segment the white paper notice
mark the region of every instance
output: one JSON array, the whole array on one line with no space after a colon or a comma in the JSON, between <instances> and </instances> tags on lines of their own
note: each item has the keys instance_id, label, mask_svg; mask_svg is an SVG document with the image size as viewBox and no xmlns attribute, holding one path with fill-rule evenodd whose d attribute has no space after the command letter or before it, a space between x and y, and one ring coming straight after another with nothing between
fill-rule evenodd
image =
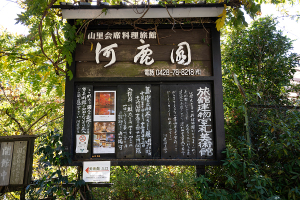
<instances>
[{"instance_id":1,"label":"white paper notice","mask_svg":"<svg viewBox=\"0 0 300 200\"><path fill-rule=\"evenodd\" d=\"M76 153L88 153L88 151L87 146L88 148L89 135L83 134L79 135L78 133L76 136Z\"/></svg>"},{"instance_id":2,"label":"white paper notice","mask_svg":"<svg viewBox=\"0 0 300 200\"><path fill-rule=\"evenodd\" d=\"M83 162L83 180L86 182L109 182L110 180L110 161L86 161L88 162Z\"/></svg>"}]
</instances>

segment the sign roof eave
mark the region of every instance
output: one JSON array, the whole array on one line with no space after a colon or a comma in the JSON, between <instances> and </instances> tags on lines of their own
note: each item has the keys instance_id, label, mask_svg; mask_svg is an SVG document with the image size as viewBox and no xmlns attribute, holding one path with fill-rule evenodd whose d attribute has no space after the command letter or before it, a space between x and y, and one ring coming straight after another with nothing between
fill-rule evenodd
<instances>
[{"instance_id":1,"label":"sign roof eave","mask_svg":"<svg viewBox=\"0 0 300 200\"><path fill-rule=\"evenodd\" d=\"M107 9L107 13L102 13L102 9L62 9L62 15L64 19L136 19L141 18L145 11L145 8L136 8L134 13L133 8L123 8L121 9ZM142 17L147 19L160 18L171 18L171 16L174 18L190 18L213 17L218 17L223 11L224 7L175 7L166 9L162 7L160 8L150 8L147 13Z\"/></svg>"}]
</instances>

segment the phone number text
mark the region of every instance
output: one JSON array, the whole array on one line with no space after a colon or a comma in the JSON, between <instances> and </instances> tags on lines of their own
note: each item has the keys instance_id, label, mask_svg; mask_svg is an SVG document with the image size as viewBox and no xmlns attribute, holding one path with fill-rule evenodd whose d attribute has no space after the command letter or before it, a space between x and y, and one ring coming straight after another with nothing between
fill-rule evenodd
<instances>
[{"instance_id":1,"label":"phone number text","mask_svg":"<svg viewBox=\"0 0 300 200\"><path fill-rule=\"evenodd\" d=\"M148 76L200 76L201 74L201 70L199 69L145 69L145 75Z\"/></svg>"}]
</instances>

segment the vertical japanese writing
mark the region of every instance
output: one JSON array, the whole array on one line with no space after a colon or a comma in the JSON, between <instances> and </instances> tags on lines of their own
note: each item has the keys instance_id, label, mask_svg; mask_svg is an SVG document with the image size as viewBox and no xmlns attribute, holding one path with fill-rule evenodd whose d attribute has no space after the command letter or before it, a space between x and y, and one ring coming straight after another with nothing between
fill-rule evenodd
<instances>
[{"instance_id":1,"label":"vertical japanese writing","mask_svg":"<svg viewBox=\"0 0 300 200\"><path fill-rule=\"evenodd\" d=\"M168 86L165 85L161 86L161 116L162 122L161 120L162 139L161 143L162 155L163 158L173 158L177 157L178 145L178 131L179 119L178 114L180 113L180 109L177 108L178 94L179 94L174 86Z\"/></svg>"},{"instance_id":2,"label":"vertical japanese writing","mask_svg":"<svg viewBox=\"0 0 300 200\"><path fill-rule=\"evenodd\" d=\"M189 90L185 89L183 95L185 116L185 127L186 139L185 137L186 143L186 154L188 158L191 154L191 132L190 127L191 129L191 123L189 122L190 118L189 113L190 111L188 95L188 91Z\"/></svg>"},{"instance_id":3,"label":"vertical japanese writing","mask_svg":"<svg viewBox=\"0 0 300 200\"><path fill-rule=\"evenodd\" d=\"M14 146L13 155L11 171L10 182L10 184L23 184L24 173L25 169L25 165L27 149L27 141L16 141L15 143L14 141Z\"/></svg>"},{"instance_id":4,"label":"vertical japanese writing","mask_svg":"<svg viewBox=\"0 0 300 200\"><path fill-rule=\"evenodd\" d=\"M168 146L167 148L168 142L168 138L169 140L168 136L169 136L171 141L173 139L171 138L172 132L172 123L171 112L171 108L170 95L171 91L167 91L167 119L168 127L168 131L164 132L163 133L163 147L162 149L165 154L169 153L168 152Z\"/></svg>"},{"instance_id":5,"label":"vertical japanese writing","mask_svg":"<svg viewBox=\"0 0 300 200\"><path fill-rule=\"evenodd\" d=\"M179 131L180 148L179 155L177 155L181 158L196 158L195 134L194 132L195 126L195 118L193 118L194 108L193 101L194 103L194 93L193 88L190 88L186 86L182 85L183 86L177 86L177 90L179 91L179 108L180 112L179 119L180 120L179 125Z\"/></svg>"},{"instance_id":6,"label":"vertical japanese writing","mask_svg":"<svg viewBox=\"0 0 300 200\"><path fill-rule=\"evenodd\" d=\"M86 96L86 87L82 87L81 100L81 111L82 115L81 118L81 127L80 127L83 134L87 134L87 129L85 121L86 123L86 103L87 105Z\"/></svg>"},{"instance_id":7,"label":"vertical japanese writing","mask_svg":"<svg viewBox=\"0 0 300 200\"><path fill-rule=\"evenodd\" d=\"M151 116L151 87L147 85L132 86L128 85L129 86L118 86L118 107L122 109L118 113L118 122L117 127L118 133L117 135L118 147L117 158L143 158L148 157L152 155Z\"/></svg>"},{"instance_id":8,"label":"vertical japanese writing","mask_svg":"<svg viewBox=\"0 0 300 200\"><path fill-rule=\"evenodd\" d=\"M117 141L118 146L118 150L122 151L123 150L123 146L126 140L124 141L123 139L123 135L127 133L124 132L123 134L124 128L125 126L126 128L126 124L123 123L127 121L124 121L124 113L123 109L119 112L118 117L118 130L117 135L118 141L117 139L118 143ZM126 146L127 148L127 143ZM125 138L126 139L126 135Z\"/></svg>"},{"instance_id":9,"label":"vertical japanese writing","mask_svg":"<svg viewBox=\"0 0 300 200\"><path fill-rule=\"evenodd\" d=\"M135 131L135 153L137 154L141 154L141 129L141 115L140 117L141 111L141 101L140 96L135 96ZM143 144L144 146L144 143Z\"/></svg>"},{"instance_id":10,"label":"vertical japanese writing","mask_svg":"<svg viewBox=\"0 0 300 200\"><path fill-rule=\"evenodd\" d=\"M190 127L191 143L191 147L192 155L196 155L196 144L195 146L196 141L194 140L196 140L195 135L195 130L196 126L195 121L196 117L195 119L194 104L194 92L189 92L189 96L190 112L190 123L191 121Z\"/></svg>"},{"instance_id":11,"label":"vertical japanese writing","mask_svg":"<svg viewBox=\"0 0 300 200\"><path fill-rule=\"evenodd\" d=\"M91 87L87 87L87 89L86 94L87 92L86 101L86 120L87 134L91 134L91 130L90 128L92 124L92 89Z\"/></svg>"},{"instance_id":12,"label":"vertical japanese writing","mask_svg":"<svg viewBox=\"0 0 300 200\"><path fill-rule=\"evenodd\" d=\"M145 92L143 91L141 91L139 95L140 95L140 110L137 110L137 112L140 112L140 125L139 125L141 136L141 148L145 149L146 147L146 128L145 124L146 120L145 113L146 112L145 107L146 106L145 99Z\"/></svg>"},{"instance_id":13,"label":"vertical japanese writing","mask_svg":"<svg viewBox=\"0 0 300 200\"><path fill-rule=\"evenodd\" d=\"M160 89L161 93L161 101L160 105L161 109L161 131L162 129L161 150L162 158L183 158L188 159L201 158L207 156L213 156L213 152L211 110L211 103L210 88L205 86L204 84L196 84L192 86L180 85L162 85Z\"/></svg>"},{"instance_id":14,"label":"vertical japanese writing","mask_svg":"<svg viewBox=\"0 0 300 200\"><path fill-rule=\"evenodd\" d=\"M197 90L197 117L198 127L197 131L198 135L198 147L200 156L213 156L213 151L212 134L211 113L211 99L210 88L206 87L199 87Z\"/></svg>"},{"instance_id":15,"label":"vertical japanese writing","mask_svg":"<svg viewBox=\"0 0 300 200\"><path fill-rule=\"evenodd\" d=\"M178 147L177 136L178 138L177 133L178 133L177 128L177 124L178 124L177 120L177 116L176 101L177 91L172 91L172 96L173 112L173 125L174 133L173 138L172 136L174 146L174 150L177 152Z\"/></svg>"},{"instance_id":16,"label":"vertical japanese writing","mask_svg":"<svg viewBox=\"0 0 300 200\"><path fill-rule=\"evenodd\" d=\"M1 145L0 152L0 186L4 186L9 185L9 181L12 158L13 150L13 142L3 142L1 143L0 144Z\"/></svg>"},{"instance_id":17,"label":"vertical japanese writing","mask_svg":"<svg viewBox=\"0 0 300 200\"><path fill-rule=\"evenodd\" d=\"M87 86L77 86L75 91L76 99L75 105L76 105L75 127L76 139L76 148L75 152L78 153L83 153L87 155L88 156L89 155L85 153L91 152L87 149L89 148L89 139L87 138L90 138L92 133L92 104L93 100L92 97L93 91L93 87L91 86L85 85ZM85 142L78 140L81 134L80 138L86 138ZM83 149L83 145L84 143L84 147Z\"/></svg>"},{"instance_id":18,"label":"vertical japanese writing","mask_svg":"<svg viewBox=\"0 0 300 200\"><path fill-rule=\"evenodd\" d=\"M75 121L76 125L76 134L80 134L80 133L81 127L80 129L81 123L81 115L82 117L81 110L81 106L82 108L81 101L81 95L80 88L77 88L77 92L76 96L77 94L76 107L76 123Z\"/></svg>"},{"instance_id":19,"label":"vertical japanese writing","mask_svg":"<svg viewBox=\"0 0 300 200\"><path fill-rule=\"evenodd\" d=\"M118 102L120 110L118 114L118 123L117 127L118 133L117 135L118 139L118 151L120 155L121 153L121 157L132 158L133 158L134 142L134 110L134 97L133 92L134 92L133 88L129 87L121 87L123 88L118 91L120 91L118 100L122 99L121 102ZM133 153L128 154L128 152L132 152Z\"/></svg>"},{"instance_id":20,"label":"vertical japanese writing","mask_svg":"<svg viewBox=\"0 0 300 200\"><path fill-rule=\"evenodd\" d=\"M76 92L76 113L75 126L75 130L76 134L91 134L92 118L92 86L78 86Z\"/></svg>"},{"instance_id":21,"label":"vertical japanese writing","mask_svg":"<svg viewBox=\"0 0 300 200\"><path fill-rule=\"evenodd\" d=\"M145 105L145 124L146 122L145 126L146 130L145 141L145 153L147 156L151 156L152 154L152 142L151 137L152 139L151 132L151 87L149 86L145 86L145 101L144 99Z\"/></svg>"},{"instance_id":22,"label":"vertical japanese writing","mask_svg":"<svg viewBox=\"0 0 300 200\"><path fill-rule=\"evenodd\" d=\"M128 147L133 147L133 90L132 88L128 88L127 91L127 109L126 113L127 111L128 125L128 138L129 142Z\"/></svg>"},{"instance_id":23,"label":"vertical japanese writing","mask_svg":"<svg viewBox=\"0 0 300 200\"><path fill-rule=\"evenodd\" d=\"M185 156L186 155L185 148L186 144L185 143L185 119L184 121L185 115L184 117L185 112L184 107L183 90L181 90L183 89L179 90L179 105L180 121L179 125L180 129L180 152L181 156Z\"/></svg>"}]
</instances>

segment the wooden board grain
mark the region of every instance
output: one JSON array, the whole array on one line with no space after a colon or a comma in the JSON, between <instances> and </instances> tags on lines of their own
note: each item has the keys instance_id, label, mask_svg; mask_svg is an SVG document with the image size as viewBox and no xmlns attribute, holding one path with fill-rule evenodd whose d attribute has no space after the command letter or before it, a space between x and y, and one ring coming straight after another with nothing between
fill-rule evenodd
<instances>
[{"instance_id":1,"label":"wooden board grain","mask_svg":"<svg viewBox=\"0 0 300 200\"><path fill-rule=\"evenodd\" d=\"M92 62L76 62L76 78L91 77L148 77L145 73L149 67L142 65L137 64L133 64L133 62L119 62L110 67L104 68L105 62L98 64ZM201 76L212 76L212 69L210 61L192 61L189 66L185 66L174 64L170 62L164 61L155 62L150 69L154 69L154 77L178 77ZM193 69L195 72L197 68L200 70L200 74L196 75L189 75L173 74L173 70L178 69L176 71L184 69ZM157 74L156 71L161 69L169 70L169 75Z\"/></svg>"},{"instance_id":2,"label":"wooden board grain","mask_svg":"<svg viewBox=\"0 0 300 200\"><path fill-rule=\"evenodd\" d=\"M123 61L133 62L135 57L140 51L138 47L144 45L139 42L138 44L121 44L117 43L119 47L113 48L116 58L116 62L125 62ZM153 44L155 45L150 45L149 49L153 50L153 54L149 56L155 60L153 61L170 61L171 53L174 48L174 57L176 51L178 48L178 44L176 43L166 45L161 45ZM93 42L93 46L89 42L84 45L78 43L75 54L75 61L91 61L96 63L96 58L95 60L96 55L95 51L97 43ZM191 58L194 61L211 60L211 46L204 44L190 44ZM107 58L101 53L99 57L99 62L108 62L111 60L111 56ZM107 45L100 43L102 49L113 43ZM187 55L187 51L185 47L184 48L185 55Z\"/></svg>"},{"instance_id":3,"label":"wooden board grain","mask_svg":"<svg viewBox=\"0 0 300 200\"><path fill-rule=\"evenodd\" d=\"M147 39L144 39L147 44L158 44L163 45L168 44L179 43L185 41L191 44L211 44L211 32L209 28L203 29L184 29L178 28L180 29L158 29L158 31L155 39L149 39L149 33L154 31L147 31ZM140 44L139 39L141 38L140 35L141 31L137 31L133 29L107 29L105 30L95 30L87 31L86 35L86 39L85 43L96 42L100 42L106 45L110 45L112 40L114 42L116 41L120 44ZM129 32L130 36L132 32L138 32L140 38L136 39L122 39L122 32ZM105 39L105 35L107 32L112 33L117 32L121 32L121 38L119 39ZM88 39L91 32L95 33L95 39ZM101 33L101 31L103 35L103 39L97 39L97 33Z\"/></svg>"},{"instance_id":4,"label":"wooden board grain","mask_svg":"<svg viewBox=\"0 0 300 200\"><path fill-rule=\"evenodd\" d=\"M119 30L117 29L108 29L104 30L87 31L87 39L84 44L78 44L75 51L76 71L76 77L145 77L145 69L181 69L185 68L196 69L201 69L201 76L212 76L212 55L211 34L209 29L192 29L188 30L178 29L158 29L157 34L152 31L156 36L149 39L150 31L143 32L130 29ZM147 52L148 61L153 60L150 66L145 63L140 61L142 58L135 60L136 56L143 51L139 47L147 44L151 46L144 47L145 54ZM162 76L160 77L177 77L182 75L177 73L175 76L156 73L150 77ZM119 33L119 39L112 37L108 40L104 35ZM111 44L116 44L116 46L106 51L98 52ZM112 59L115 55L115 62L103 69ZM136 33L140 36L136 39L132 39L131 34ZM129 39L122 37L123 33L130 35ZM184 59L184 63L178 64L181 59ZM96 49L99 44L101 45L96 54ZM186 74L182 76L195 76L192 74ZM192 61L188 64L186 64L189 58ZM101 34L103 39L98 39ZM96 56L99 61L96 64ZM96 39L91 39L92 34L94 37ZM146 32L146 37L142 36ZM183 42L186 44L178 45ZM140 39L143 38L144 42Z\"/></svg>"},{"instance_id":5,"label":"wooden board grain","mask_svg":"<svg viewBox=\"0 0 300 200\"><path fill-rule=\"evenodd\" d=\"M0 186L5 186L9 185L9 181L10 175L12 158L13 150L13 142L1 142L0 145L1 146L0 150Z\"/></svg>"},{"instance_id":6,"label":"wooden board grain","mask_svg":"<svg viewBox=\"0 0 300 200\"><path fill-rule=\"evenodd\" d=\"M24 173L25 169L25 164L27 152L27 141L15 141L14 144L13 156L12 163L10 180L10 184L13 185L19 185L23 184Z\"/></svg>"}]
</instances>

